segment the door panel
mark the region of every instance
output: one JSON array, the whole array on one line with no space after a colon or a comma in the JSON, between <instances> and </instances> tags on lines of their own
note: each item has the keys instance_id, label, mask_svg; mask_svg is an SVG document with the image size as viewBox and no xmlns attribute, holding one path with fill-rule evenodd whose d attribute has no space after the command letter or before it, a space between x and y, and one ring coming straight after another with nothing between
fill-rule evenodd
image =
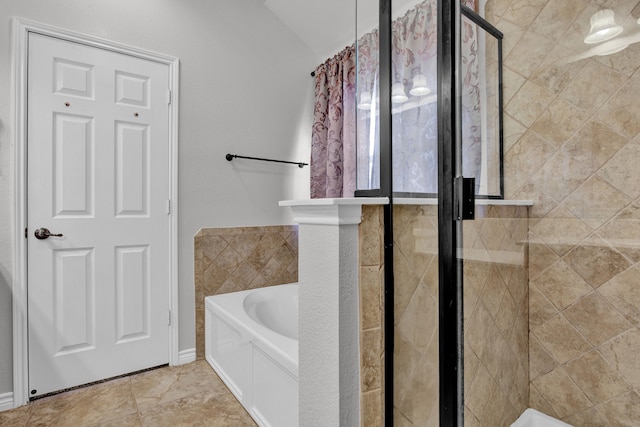
<instances>
[{"instance_id":1,"label":"door panel","mask_svg":"<svg viewBox=\"0 0 640 427\"><path fill-rule=\"evenodd\" d=\"M29 38L28 103L28 292L29 344L29 388L34 396L166 363L169 358L169 219L166 208L169 190L168 102L169 70L167 65L32 33ZM63 236L35 239L34 231L42 226Z\"/></svg>"},{"instance_id":2,"label":"door panel","mask_svg":"<svg viewBox=\"0 0 640 427\"><path fill-rule=\"evenodd\" d=\"M55 93L63 95L69 95L91 99L94 99L94 70L93 65L54 57L53 62L54 69L53 69L55 85L54 89Z\"/></svg>"},{"instance_id":3,"label":"door panel","mask_svg":"<svg viewBox=\"0 0 640 427\"><path fill-rule=\"evenodd\" d=\"M53 187L54 201L54 213L55 217L93 216L94 206L94 151L94 121L92 117L54 113L53 157L54 161L53 169L54 175Z\"/></svg>"},{"instance_id":4,"label":"door panel","mask_svg":"<svg viewBox=\"0 0 640 427\"><path fill-rule=\"evenodd\" d=\"M123 105L140 106L149 107L149 80L148 76L137 75L120 71L116 71L116 102Z\"/></svg>"},{"instance_id":5,"label":"door panel","mask_svg":"<svg viewBox=\"0 0 640 427\"><path fill-rule=\"evenodd\" d=\"M116 309L118 326L117 341L122 342L129 340L148 338L150 333L149 326L150 301L149 294L149 246L139 246L137 247L116 247L116 279L117 301Z\"/></svg>"},{"instance_id":6,"label":"door panel","mask_svg":"<svg viewBox=\"0 0 640 427\"><path fill-rule=\"evenodd\" d=\"M95 349L95 283L93 271L94 261L94 249L72 249L54 250L53 282L53 330L56 334L55 343L56 356L74 352Z\"/></svg>"},{"instance_id":7,"label":"door panel","mask_svg":"<svg viewBox=\"0 0 640 427\"><path fill-rule=\"evenodd\" d=\"M134 123L116 122L116 216L120 217L129 215L148 216L149 181L148 177L149 169L149 135L148 126Z\"/></svg>"}]
</instances>

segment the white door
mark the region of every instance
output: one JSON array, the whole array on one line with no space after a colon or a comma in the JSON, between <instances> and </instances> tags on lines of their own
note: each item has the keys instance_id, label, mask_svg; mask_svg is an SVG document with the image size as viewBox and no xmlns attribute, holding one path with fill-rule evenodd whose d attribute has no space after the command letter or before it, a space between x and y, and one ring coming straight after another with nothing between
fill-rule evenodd
<instances>
[{"instance_id":1,"label":"white door","mask_svg":"<svg viewBox=\"0 0 640 427\"><path fill-rule=\"evenodd\" d=\"M29 390L32 397L58 390L167 363L169 359L169 241L168 195L170 186L168 133L169 71L168 65L32 33L29 37L28 72L28 219L28 290ZM41 227L60 235L38 240L34 235Z\"/></svg>"}]
</instances>

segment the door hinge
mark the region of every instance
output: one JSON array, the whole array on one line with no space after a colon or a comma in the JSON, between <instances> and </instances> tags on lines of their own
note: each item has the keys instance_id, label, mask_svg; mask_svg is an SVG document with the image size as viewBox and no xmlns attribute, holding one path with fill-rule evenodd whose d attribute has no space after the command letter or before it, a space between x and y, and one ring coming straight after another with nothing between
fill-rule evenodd
<instances>
[{"instance_id":1,"label":"door hinge","mask_svg":"<svg viewBox=\"0 0 640 427\"><path fill-rule=\"evenodd\" d=\"M172 323L172 314L171 310L168 310L168 325L171 325Z\"/></svg>"},{"instance_id":2,"label":"door hinge","mask_svg":"<svg viewBox=\"0 0 640 427\"><path fill-rule=\"evenodd\" d=\"M28 229L29 228L25 227L25 238L28 238Z\"/></svg>"},{"instance_id":3,"label":"door hinge","mask_svg":"<svg viewBox=\"0 0 640 427\"><path fill-rule=\"evenodd\" d=\"M172 102L172 92L173 91L169 90L167 92L167 104L171 104Z\"/></svg>"},{"instance_id":4,"label":"door hinge","mask_svg":"<svg viewBox=\"0 0 640 427\"><path fill-rule=\"evenodd\" d=\"M167 199L167 203L166 208L168 216L169 215L171 214L171 200L169 199Z\"/></svg>"}]
</instances>

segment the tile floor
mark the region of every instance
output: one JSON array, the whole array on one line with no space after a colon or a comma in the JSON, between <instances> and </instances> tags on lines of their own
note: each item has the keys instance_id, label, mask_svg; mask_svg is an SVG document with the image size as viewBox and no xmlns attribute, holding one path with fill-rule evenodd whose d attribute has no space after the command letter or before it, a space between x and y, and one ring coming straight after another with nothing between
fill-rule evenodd
<instances>
[{"instance_id":1,"label":"tile floor","mask_svg":"<svg viewBox=\"0 0 640 427\"><path fill-rule=\"evenodd\" d=\"M245 426L256 427L255 423L211 368L206 361L197 361L192 363L176 367L166 367L40 399L13 410L0 412L0 426L7 427L12 426L100 427L169 426L173 427L186 426L238 427Z\"/></svg>"}]
</instances>

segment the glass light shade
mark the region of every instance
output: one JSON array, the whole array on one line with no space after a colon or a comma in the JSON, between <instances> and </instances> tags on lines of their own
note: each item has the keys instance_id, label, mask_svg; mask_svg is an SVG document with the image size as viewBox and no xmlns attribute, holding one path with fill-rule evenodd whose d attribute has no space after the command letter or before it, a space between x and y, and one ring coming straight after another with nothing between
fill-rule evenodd
<instances>
[{"instance_id":1,"label":"glass light shade","mask_svg":"<svg viewBox=\"0 0 640 427\"><path fill-rule=\"evenodd\" d=\"M591 44L603 42L611 39L621 33L623 30L622 26L615 24L614 11L610 9L604 9L593 14L590 21L591 27L589 34L585 37L584 42L587 44Z\"/></svg>"},{"instance_id":2,"label":"glass light shade","mask_svg":"<svg viewBox=\"0 0 640 427\"><path fill-rule=\"evenodd\" d=\"M357 106L357 108L363 110L367 110L371 108L372 101L372 97L371 92L367 91L360 93L360 101Z\"/></svg>"},{"instance_id":3,"label":"glass light shade","mask_svg":"<svg viewBox=\"0 0 640 427\"><path fill-rule=\"evenodd\" d=\"M626 44L622 43L624 44L615 45L612 47L605 50L599 51L596 54L599 56L605 56L613 54L620 52L625 49L630 45Z\"/></svg>"},{"instance_id":4,"label":"glass light shade","mask_svg":"<svg viewBox=\"0 0 640 427\"><path fill-rule=\"evenodd\" d=\"M424 96L432 92L427 86L427 80L425 75L421 74L416 74L413 79L413 84L412 88L409 93L414 96Z\"/></svg>"},{"instance_id":5,"label":"glass light shade","mask_svg":"<svg viewBox=\"0 0 640 427\"><path fill-rule=\"evenodd\" d=\"M408 99L407 95L405 93L403 84L401 82L397 82L392 85L391 92L391 99L392 103L402 103L407 101Z\"/></svg>"}]
</instances>

